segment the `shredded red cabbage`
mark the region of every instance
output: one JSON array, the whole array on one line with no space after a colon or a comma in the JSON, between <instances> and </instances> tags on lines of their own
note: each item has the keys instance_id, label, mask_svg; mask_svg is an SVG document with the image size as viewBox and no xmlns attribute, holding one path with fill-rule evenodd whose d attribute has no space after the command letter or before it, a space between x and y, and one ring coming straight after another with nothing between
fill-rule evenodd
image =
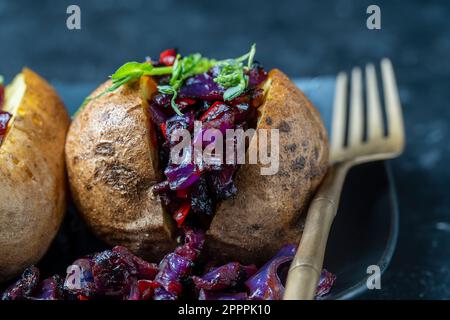
<instances>
[{"instance_id":1,"label":"shredded red cabbage","mask_svg":"<svg viewBox=\"0 0 450 320\"><path fill-rule=\"evenodd\" d=\"M263 98L262 89L257 87L267 79L267 72L255 63L252 68L247 71L248 85L245 91L239 96L230 101L224 101L223 96L226 89L213 80L220 74L220 67L216 66L204 73L192 76L186 80L179 90L176 103L183 116L177 115L171 107L171 95L167 94L156 93L149 102L149 113L158 133L160 163L165 175L166 180L154 186L153 190L161 199L163 204L179 225L185 225L189 222L201 220L206 221L212 218L217 202L231 197L236 194L237 190L233 182L233 177L237 169L235 164L225 164L225 156L222 162L212 163L199 162L194 153L194 146L200 146L204 148L215 141L203 141L204 133L209 129L218 129L224 136L227 129L247 128L256 126L257 109L262 103ZM191 150L183 153L183 160L181 164L170 161L170 153L173 147L178 143L180 139L173 139L173 133L179 129L187 129L191 135ZM173 58L173 51L167 50L161 54L160 63L165 64ZM194 120L201 121L202 129L194 132ZM167 84L168 77L157 77L158 84ZM224 146L223 155L226 155Z\"/></svg>"},{"instance_id":2,"label":"shredded red cabbage","mask_svg":"<svg viewBox=\"0 0 450 320\"><path fill-rule=\"evenodd\" d=\"M319 282L317 290L316 297L318 299L320 299L327 295L330 291L336 279L336 276L325 269L323 269Z\"/></svg>"},{"instance_id":3,"label":"shredded red cabbage","mask_svg":"<svg viewBox=\"0 0 450 320\"><path fill-rule=\"evenodd\" d=\"M8 124L12 117L10 113L2 111L0 111L0 146L7 131L8 125Z\"/></svg>"},{"instance_id":4,"label":"shredded red cabbage","mask_svg":"<svg viewBox=\"0 0 450 320\"><path fill-rule=\"evenodd\" d=\"M24 271L19 280L13 284L7 289L5 291L2 296L2 300L21 300L28 299L32 294L35 288L38 286L40 274L39 270L35 267L31 266Z\"/></svg>"},{"instance_id":5,"label":"shredded red cabbage","mask_svg":"<svg viewBox=\"0 0 450 320\"><path fill-rule=\"evenodd\" d=\"M222 100L223 94L226 90L213 80L217 75L217 68L213 68L213 69L205 73L197 75L188 79L182 88L180 89L179 96L183 98L191 98L209 101L213 101Z\"/></svg>"},{"instance_id":6,"label":"shredded red cabbage","mask_svg":"<svg viewBox=\"0 0 450 320\"><path fill-rule=\"evenodd\" d=\"M193 276L192 278L195 285L197 289L201 289L211 291L218 291L235 287L241 284L258 270L255 265L244 266L236 262L233 262L214 269L209 272L201 277Z\"/></svg>"},{"instance_id":7,"label":"shredded red cabbage","mask_svg":"<svg viewBox=\"0 0 450 320\"><path fill-rule=\"evenodd\" d=\"M292 260L296 249L296 245L287 245L280 250L278 254L257 271L254 265L245 266L235 262L230 263L211 269L202 276L192 275L193 267L202 249L204 241L204 233L186 227L183 244L164 257L158 266L148 262L132 254L123 247L118 247L98 253L92 256L76 260L70 267L77 267L81 272L78 287L74 288L74 268L69 268L64 284L58 276L51 277L40 282L38 268L32 267L25 270L21 278L4 292L2 296L2 300L49 300L72 299L84 300L97 299L154 300L178 300L190 292L186 287L190 279L194 286L200 300L244 300L281 299L284 292L283 281L280 276L283 270ZM337 277L324 269L318 286L316 298L320 299L328 293Z\"/></svg>"},{"instance_id":8,"label":"shredded red cabbage","mask_svg":"<svg viewBox=\"0 0 450 320\"><path fill-rule=\"evenodd\" d=\"M42 281L38 287L34 291L33 297L30 297L30 300L61 300L64 298L63 287L63 280L57 275L55 275Z\"/></svg>"},{"instance_id":9,"label":"shredded red cabbage","mask_svg":"<svg viewBox=\"0 0 450 320\"><path fill-rule=\"evenodd\" d=\"M284 287L278 274L278 268L283 264L292 260L295 254L296 249L296 245L286 245L268 262L253 276L245 282L245 284L249 290L249 299L254 300L281 300L284 292Z\"/></svg>"},{"instance_id":10,"label":"shredded red cabbage","mask_svg":"<svg viewBox=\"0 0 450 320\"><path fill-rule=\"evenodd\" d=\"M81 258L74 261L68 270L67 276L64 282L64 290L71 294L76 295L90 296L96 294L96 288L92 271L93 263L92 258Z\"/></svg>"},{"instance_id":11,"label":"shredded red cabbage","mask_svg":"<svg viewBox=\"0 0 450 320\"><path fill-rule=\"evenodd\" d=\"M155 280L161 286L155 290L154 300L175 300L182 294L183 288L181 281L185 278L190 275L195 261L203 248L204 238L204 233L188 228L185 228L184 237L184 244L176 248L174 252L169 254L164 257L159 266L159 273L156 275Z\"/></svg>"}]
</instances>

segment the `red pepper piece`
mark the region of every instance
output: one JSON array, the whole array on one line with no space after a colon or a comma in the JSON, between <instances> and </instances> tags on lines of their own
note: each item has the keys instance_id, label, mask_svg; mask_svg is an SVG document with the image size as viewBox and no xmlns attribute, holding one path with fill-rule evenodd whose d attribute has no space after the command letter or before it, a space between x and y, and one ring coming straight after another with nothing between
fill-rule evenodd
<instances>
[{"instance_id":1,"label":"red pepper piece","mask_svg":"<svg viewBox=\"0 0 450 320\"><path fill-rule=\"evenodd\" d=\"M167 49L160 54L159 62L166 65L167 66L171 66L173 65L176 58L176 50L174 49Z\"/></svg>"},{"instance_id":2,"label":"red pepper piece","mask_svg":"<svg viewBox=\"0 0 450 320\"><path fill-rule=\"evenodd\" d=\"M192 105L196 103L196 101L195 99L187 98L178 98L180 99L176 99L176 103L179 105L183 106L187 106Z\"/></svg>"},{"instance_id":3,"label":"red pepper piece","mask_svg":"<svg viewBox=\"0 0 450 320\"><path fill-rule=\"evenodd\" d=\"M212 104L204 114L200 117L200 121L204 122L208 122L215 119L220 117L224 112L228 110L228 106L223 102L221 101L217 101Z\"/></svg>"},{"instance_id":4,"label":"red pepper piece","mask_svg":"<svg viewBox=\"0 0 450 320\"><path fill-rule=\"evenodd\" d=\"M165 122L161 124L160 127L163 135L166 140L167 138L167 127Z\"/></svg>"},{"instance_id":5,"label":"red pepper piece","mask_svg":"<svg viewBox=\"0 0 450 320\"><path fill-rule=\"evenodd\" d=\"M149 300L153 297L154 291L157 288L161 286L156 281L148 280L139 280L138 283L138 287L140 295L142 300Z\"/></svg>"},{"instance_id":6,"label":"red pepper piece","mask_svg":"<svg viewBox=\"0 0 450 320\"><path fill-rule=\"evenodd\" d=\"M188 195L188 190L186 189L181 189L177 190L177 196L178 198L187 199Z\"/></svg>"},{"instance_id":7,"label":"red pepper piece","mask_svg":"<svg viewBox=\"0 0 450 320\"><path fill-rule=\"evenodd\" d=\"M178 227L180 227L183 223L189 213L189 212L191 208L190 203L186 202L174 213L173 217L177 223Z\"/></svg>"},{"instance_id":8,"label":"red pepper piece","mask_svg":"<svg viewBox=\"0 0 450 320\"><path fill-rule=\"evenodd\" d=\"M183 289L182 284L180 282L176 281L171 281L168 285L167 290L168 288L168 292L176 294L177 296L182 294Z\"/></svg>"}]
</instances>

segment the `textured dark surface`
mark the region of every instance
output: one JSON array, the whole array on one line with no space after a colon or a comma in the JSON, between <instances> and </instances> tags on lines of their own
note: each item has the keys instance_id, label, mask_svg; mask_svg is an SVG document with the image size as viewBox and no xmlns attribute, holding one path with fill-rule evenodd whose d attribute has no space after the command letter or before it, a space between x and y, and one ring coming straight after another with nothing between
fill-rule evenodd
<instances>
[{"instance_id":1,"label":"textured dark surface","mask_svg":"<svg viewBox=\"0 0 450 320\"><path fill-rule=\"evenodd\" d=\"M448 195L450 147L447 141L450 137L450 110L447 105L450 98L450 4L446 1L325 1L244 1L162 1L10 1L0 0L0 49L1 71L9 80L25 64L55 83L66 85L90 82L99 83L119 65L125 61L157 53L164 48L176 45L184 52L199 51L218 58L239 55L254 41L258 44L257 58L268 67L277 66L292 77L331 74L387 56L392 59L397 73L404 110L408 142L405 155L392 162L400 199L401 227L398 248L391 266L382 279L382 290L366 293L363 298L450 298L450 199ZM369 31L365 25L367 5L374 2L380 5L382 16L382 31ZM69 4L79 4L82 11L82 31L70 31L65 27L66 9Z\"/></svg>"}]
</instances>

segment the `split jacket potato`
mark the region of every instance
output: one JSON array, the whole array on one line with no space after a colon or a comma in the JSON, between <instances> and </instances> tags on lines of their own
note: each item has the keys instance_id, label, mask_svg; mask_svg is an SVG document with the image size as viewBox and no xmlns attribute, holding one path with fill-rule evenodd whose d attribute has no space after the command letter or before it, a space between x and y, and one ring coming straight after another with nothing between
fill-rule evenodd
<instances>
[{"instance_id":1,"label":"split jacket potato","mask_svg":"<svg viewBox=\"0 0 450 320\"><path fill-rule=\"evenodd\" d=\"M160 98L164 99L177 84L172 77L170 81L162 75L148 76L140 74L136 77L126 78L126 84L115 86L114 76L91 94L88 102L73 120L67 136L65 152L70 185L74 200L81 214L96 235L111 245L123 245L139 255L152 260L159 259L176 246L177 224L181 226L188 211L192 216L196 203L190 202L186 210L182 208L174 211L163 197L155 193L155 188L166 188L164 192L174 194L178 201L187 195L169 183L163 183L168 166L161 154L167 144L163 136L169 133L167 128L174 117L186 117L187 111L163 121L149 111L149 106ZM208 259L219 260L237 260L243 263L260 263L272 256L286 243L298 242L302 233L303 213L326 172L328 161L327 135L318 112L300 90L279 70L275 69L264 75L264 79L254 87L252 92L259 90L260 95L254 126L258 129L279 129L279 170L277 174L264 176L260 174L261 164L243 164L233 174L234 190L231 197L212 196L210 190L205 193L214 198L214 209L206 226L206 254ZM231 99L213 98L209 95L191 97L183 87L177 87L179 97L184 98L175 102L180 108L185 102L188 106L183 111L205 104L207 109L200 119L204 119L215 103L224 104L224 109L242 105L229 106L247 94ZM149 66L175 69L177 64L184 63L175 55L171 56L164 52L158 62L148 62ZM207 81L215 71L211 69L206 73L184 79L186 86L195 86L200 81ZM243 69L244 81L250 87L252 66L249 62L249 69ZM162 94L154 93L156 85L168 84L174 86ZM256 147L256 139L251 139L248 149ZM168 101L162 111L167 113L172 102ZM213 82L202 87L217 88ZM203 204L209 205L208 199L203 197ZM201 185L202 177L195 183ZM194 198L192 190L188 197ZM167 184L174 190L167 190ZM147 70L141 63L140 68Z\"/></svg>"},{"instance_id":2,"label":"split jacket potato","mask_svg":"<svg viewBox=\"0 0 450 320\"><path fill-rule=\"evenodd\" d=\"M65 184L64 145L69 122L69 118L62 102L52 87L43 79L31 70L25 68L4 91L4 99L0 98L0 111L5 126L2 131L0 141L0 283L15 276L28 266L37 262L45 253L56 234L64 215L66 202Z\"/></svg>"}]
</instances>

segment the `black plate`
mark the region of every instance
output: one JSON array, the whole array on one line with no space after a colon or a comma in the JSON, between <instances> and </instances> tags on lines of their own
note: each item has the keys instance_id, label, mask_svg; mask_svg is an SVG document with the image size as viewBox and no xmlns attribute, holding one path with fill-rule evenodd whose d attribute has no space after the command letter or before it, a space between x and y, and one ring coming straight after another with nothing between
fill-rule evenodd
<instances>
[{"instance_id":1,"label":"black plate","mask_svg":"<svg viewBox=\"0 0 450 320\"><path fill-rule=\"evenodd\" d=\"M394 251L396 243L398 230L398 210L394 184L389 165L383 162L377 162L352 169L344 186L340 207L329 238L324 266L338 276L335 285L327 299L350 299L355 297L366 289L367 267L371 265L378 265L382 272L386 270ZM78 216L72 204L69 204L69 209L60 231L50 249L39 265L44 276L56 273L64 273L67 266L80 256L108 248L105 244L95 238ZM329 77L299 80L298 84L321 112L324 121L329 131L334 90L334 79ZM55 84L71 114L75 112L83 99L96 86L87 84L77 85L71 85Z\"/></svg>"},{"instance_id":2,"label":"black plate","mask_svg":"<svg viewBox=\"0 0 450 320\"><path fill-rule=\"evenodd\" d=\"M337 216L333 225L328 242L324 264L327 269L336 274L337 278L333 289L327 299L350 299L356 297L367 289L366 281L368 276L367 267L371 265L378 265L382 274L389 264L393 255L397 240L399 220L396 195L390 165L384 162L378 162L357 167L351 170L345 183Z\"/></svg>"}]
</instances>

